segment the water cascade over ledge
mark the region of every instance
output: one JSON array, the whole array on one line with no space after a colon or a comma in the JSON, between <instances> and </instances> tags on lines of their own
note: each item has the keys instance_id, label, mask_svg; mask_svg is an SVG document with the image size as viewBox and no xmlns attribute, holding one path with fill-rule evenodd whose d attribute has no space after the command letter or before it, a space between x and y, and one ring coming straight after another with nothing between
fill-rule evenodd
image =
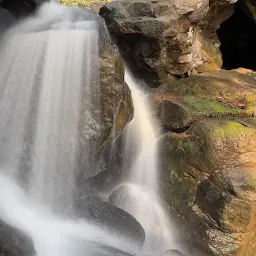
<instances>
[{"instance_id":1,"label":"water cascade over ledge","mask_svg":"<svg viewBox=\"0 0 256 256\"><path fill-rule=\"evenodd\" d=\"M166 207L159 197L158 148L158 139L161 135L160 131L160 127L155 117L153 116L148 96L143 90L140 82L135 79L130 72L126 71L125 79L131 90L135 109L134 118L127 128L126 133L125 158L123 164L123 183L114 191L110 197L111 202L117 206L125 210L135 217L142 225L145 230L146 238L144 245L144 251L149 254L157 255L171 249L178 249L175 240L173 226L168 216Z\"/></svg>"},{"instance_id":2,"label":"water cascade over ledge","mask_svg":"<svg viewBox=\"0 0 256 256\"><path fill-rule=\"evenodd\" d=\"M82 151L86 169L90 170L97 166L95 147L90 140L83 139L98 133L101 115L99 97L99 30L97 17L89 11L63 7L52 3L43 5L35 17L28 18L7 31L1 40L0 51L0 145L0 219L8 224L25 232L33 241L37 256L88 256L113 255L113 251L105 248L116 248L115 255L137 255L143 253L132 246L132 241L123 239L109 231L93 224L82 218L75 218L75 203L81 198L79 183L78 160ZM127 71L125 79L132 92L135 110L134 118L126 130L126 139L125 158L123 162L123 183L110 195L110 202L126 211L138 220L144 228L146 235L144 246L144 253L159 255L167 250L176 248L172 228L163 204L159 198L158 161L157 139L158 125L152 117L151 111L144 92L138 88L131 75Z\"/></svg>"}]
</instances>

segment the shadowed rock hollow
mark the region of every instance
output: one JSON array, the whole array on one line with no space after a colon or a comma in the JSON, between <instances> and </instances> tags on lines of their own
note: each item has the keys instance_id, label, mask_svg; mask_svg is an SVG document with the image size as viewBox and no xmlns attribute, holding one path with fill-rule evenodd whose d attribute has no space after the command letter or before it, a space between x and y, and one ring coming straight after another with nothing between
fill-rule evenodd
<instances>
[{"instance_id":1,"label":"shadowed rock hollow","mask_svg":"<svg viewBox=\"0 0 256 256\"><path fill-rule=\"evenodd\" d=\"M237 3L235 7L235 11L233 15L226 21L222 24L217 32L220 39L221 44L220 48L223 56L223 68L230 69L242 67L251 69L256 71L256 63L255 58L256 52L255 47L256 41L255 36L256 32L255 19L256 2L254 1L255 7L249 0L243 1Z\"/></svg>"}]
</instances>

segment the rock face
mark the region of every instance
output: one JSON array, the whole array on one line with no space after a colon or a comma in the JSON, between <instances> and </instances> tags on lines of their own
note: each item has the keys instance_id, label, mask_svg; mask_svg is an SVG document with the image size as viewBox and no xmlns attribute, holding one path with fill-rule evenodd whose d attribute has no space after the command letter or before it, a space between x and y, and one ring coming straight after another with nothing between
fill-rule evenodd
<instances>
[{"instance_id":1,"label":"rock face","mask_svg":"<svg viewBox=\"0 0 256 256\"><path fill-rule=\"evenodd\" d=\"M220 68L222 64L221 52L219 50L219 42L215 33L221 23L233 13L233 4L237 0L231 1L222 0L218 1L198 0L189 1L185 0L178 0L174 1L164 0L151 1L145 0L135 0L131 1L125 0L107 4L100 10L100 14L103 16L123 55L130 65L134 72L151 86L156 86L163 82L176 76L189 75L193 72L202 72L215 70Z\"/></svg>"},{"instance_id":2,"label":"rock face","mask_svg":"<svg viewBox=\"0 0 256 256\"><path fill-rule=\"evenodd\" d=\"M256 240L255 230L256 226L256 189L255 185L256 175L256 121L254 117L256 102L256 73L246 69L239 69L230 71L223 70L194 76L174 83L167 84L159 88L159 93L152 96L156 114L168 132L160 142L163 190L163 194L178 216L181 224L190 235L193 241L206 249L210 255L252 256L256 254L256 248L252 241Z\"/></svg>"},{"instance_id":3,"label":"rock face","mask_svg":"<svg viewBox=\"0 0 256 256\"><path fill-rule=\"evenodd\" d=\"M126 243L130 241L134 252L141 251L145 238L145 231L137 220L132 216L128 213L121 209L97 198L92 197L84 199L80 202L80 206L78 210L80 217L84 218L93 223L100 226L104 230L109 230L113 234L117 235L121 239L123 238Z\"/></svg>"},{"instance_id":4,"label":"rock face","mask_svg":"<svg viewBox=\"0 0 256 256\"><path fill-rule=\"evenodd\" d=\"M33 243L30 238L29 238L22 232L16 229L11 227L2 221L0 219L0 255L3 256L34 256L35 252Z\"/></svg>"},{"instance_id":5,"label":"rock face","mask_svg":"<svg viewBox=\"0 0 256 256\"><path fill-rule=\"evenodd\" d=\"M118 49L111 41L108 35L103 19L99 16L98 19L100 34L99 42L100 46L99 51L100 52L99 56L100 74L99 81L100 85L98 93L99 93L99 99L96 99L89 108L92 110L92 122L88 122L84 125L81 125L82 138L81 149L80 168L83 178L87 179L97 175L108 167L109 156L113 144L111 144L113 138L118 136L133 117L133 105L130 90L124 80L124 66ZM91 145L91 150L93 151L88 152L86 145ZM84 172L84 166L86 166L86 172ZM88 102L84 102L85 107ZM92 163L91 168L88 163ZM96 15L94 11L92 15ZM81 180L82 184L85 180Z\"/></svg>"}]
</instances>

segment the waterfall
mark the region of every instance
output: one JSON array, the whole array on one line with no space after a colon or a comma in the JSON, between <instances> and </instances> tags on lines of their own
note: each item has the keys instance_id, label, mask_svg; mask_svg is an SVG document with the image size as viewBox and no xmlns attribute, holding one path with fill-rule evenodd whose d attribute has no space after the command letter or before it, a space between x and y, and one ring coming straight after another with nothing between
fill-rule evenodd
<instances>
[{"instance_id":1,"label":"waterfall","mask_svg":"<svg viewBox=\"0 0 256 256\"><path fill-rule=\"evenodd\" d=\"M80 154L82 150L86 158L85 170L90 169L93 165L94 146L90 139L100 128L96 125L100 122L99 81L99 32L97 16L90 11L73 8L63 7L55 3L46 3L35 16L26 19L7 31L1 40L0 53L1 58L0 65L0 181L0 220L26 233L33 241L37 256L75 256L113 255L108 247L130 252L127 244L114 234L83 219L78 219L74 217L76 199L79 198L79 189L77 185Z\"/></svg>"},{"instance_id":2,"label":"waterfall","mask_svg":"<svg viewBox=\"0 0 256 256\"><path fill-rule=\"evenodd\" d=\"M1 39L0 52L0 145L0 219L8 224L25 232L33 241L37 256L108 256L114 254L101 245L112 247L125 253L116 255L129 255L138 253L133 246L108 230L95 225L84 219L75 219L75 205L80 196L79 185L79 161L83 153L84 170L90 170L98 164L90 137L99 132L100 114L99 91L99 34L98 21L90 11L62 7L54 3L46 3L36 15L21 22L9 29ZM171 224L163 202L159 197L158 149L157 145L159 125L152 116L147 96L127 70L125 79L132 92L135 111L134 118L126 130L125 156L123 160L123 183L110 195L110 202L131 214L142 224L146 234L146 240L144 244L144 252L153 255L159 255L165 251L176 247Z\"/></svg>"},{"instance_id":3,"label":"waterfall","mask_svg":"<svg viewBox=\"0 0 256 256\"><path fill-rule=\"evenodd\" d=\"M153 116L149 98L142 88L142 84L133 77L127 69L125 79L131 90L135 109L134 118L127 128L126 135L125 158L123 164L123 183L114 191L110 197L111 202L117 206L125 210L135 217L142 225L145 230L146 238L144 245L144 251L151 255L159 255L164 252L171 249L179 249L175 240L173 226L168 216L167 208L161 200L159 196L159 178L158 143L160 127L155 117Z\"/></svg>"},{"instance_id":4,"label":"waterfall","mask_svg":"<svg viewBox=\"0 0 256 256\"><path fill-rule=\"evenodd\" d=\"M79 135L80 109L81 101L88 112L84 119L85 124L94 121L88 120L91 116L90 107L98 97L99 81L98 33L96 20L85 20L69 21L65 15L65 8L52 4L47 4L41 11L38 17L29 19L10 30L7 34L1 48L0 89L1 87L0 117L2 121L0 127L0 139L1 143L0 156L0 164L2 169L8 169L8 174L18 181L23 170L30 170L29 191L32 200L60 209L65 209L73 204L74 197L76 193L76 161L79 144ZM51 21L52 17L51 12L56 13L55 22ZM94 87L90 86L94 81ZM94 107L98 108L95 102Z\"/></svg>"}]
</instances>

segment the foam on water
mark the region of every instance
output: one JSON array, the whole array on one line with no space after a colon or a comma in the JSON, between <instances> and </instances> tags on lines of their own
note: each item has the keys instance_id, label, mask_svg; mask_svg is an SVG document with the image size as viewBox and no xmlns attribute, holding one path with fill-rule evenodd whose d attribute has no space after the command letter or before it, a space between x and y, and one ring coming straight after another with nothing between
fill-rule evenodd
<instances>
[{"instance_id":1,"label":"foam on water","mask_svg":"<svg viewBox=\"0 0 256 256\"><path fill-rule=\"evenodd\" d=\"M32 238L38 256L85 256L113 255L105 247L109 246L130 253L135 253L129 241L125 241L106 231L83 220L75 220L71 218L76 198L80 195L77 186L78 172L77 160L82 149L88 169L92 169L94 159L94 146L84 140L81 144L81 129L85 138L89 138L99 130L98 124L100 119L99 104L99 61L98 22L96 16L89 11L64 7L53 3L46 3L36 15L23 21L7 31L2 39L0 49L0 169L0 219L25 232ZM140 90L131 75L127 71L125 79L132 92L135 110L134 118L127 129L124 165L124 181L128 183L125 190L116 197L116 204L134 216L144 227L146 234L144 251L152 255L159 255L166 250L176 248L171 224L163 204L158 196L159 188L157 133L158 125L152 116L150 106L144 92Z\"/></svg>"},{"instance_id":2,"label":"foam on water","mask_svg":"<svg viewBox=\"0 0 256 256\"><path fill-rule=\"evenodd\" d=\"M0 219L9 224L23 231L32 238L38 256L75 256L112 255L105 247L109 246L124 251L131 251L124 241L106 231L83 220L75 220L71 218L75 199L78 194L77 181L77 159L81 144L81 138L80 134L82 125L84 138L89 137L98 131L94 124L99 123L100 114L98 110L99 104L99 60L98 23L96 15L89 11L72 8L63 7L54 3L46 3L34 17L28 18L6 32L1 42L0 53L1 58L0 67L0 183L1 190L0 197ZM83 141L88 160L93 153L91 146Z\"/></svg>"},{"instance_id":3,"label":"foam on water","mask_svg":"<svg viewBox=\"0 0 256 256\"><path fill-rule=\"evenodd\" d=\"M146 240L144 244L144 251L152 255L159 255L169 249L180 249L177 245L174 226L169 219L167 208L161 200L159 196L159 185L158 146L157 142L159 137L159 124L153 115L149 99L145 93L141 88L141 84L133 78L130 72L126 71L125 79L131 90L134 104L135 113L134 118L128 127L126 134L126 144L124 164L123 163L124 173L124 183L117 191L114 201L117 206L125 210L135 217L142 225L145 230L146 236Z\"/></svg>"}]
</instances>

